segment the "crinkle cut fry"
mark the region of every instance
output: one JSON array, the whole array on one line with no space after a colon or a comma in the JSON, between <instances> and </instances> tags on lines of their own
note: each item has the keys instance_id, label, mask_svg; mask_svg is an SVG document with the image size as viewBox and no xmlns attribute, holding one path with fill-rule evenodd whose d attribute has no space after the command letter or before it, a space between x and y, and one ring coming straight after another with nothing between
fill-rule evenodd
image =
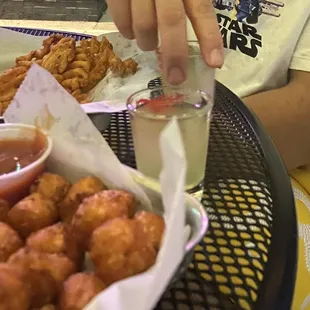
<instances>
[{"instance_id":1,"label":"crinkle cut fry","mask_svg":"<svg viewBox=\"0 0 310 310\"><path fill-rule=\"evenodd\" d=\"M85 52L85 54L92 59L91 68L89 74L89 78L88 85L82 89L86 92L93 88L98 82L104 78L109 68L114 73L120 76L125 76L129 74L134 74L137 70L137 64L134 60L130 59L123 61L118 57L114 54L112 44L108 41L106 37L102 38L101 42L98 41L94 36L91 40L82 40L80 49Z\"/></svg>"},{"instance_id":2,"label":"crinkle cut fry","mask_svg":"<svg viewBox=\"0 0 310 310\"><path fill-rule=\"evenodd\" d=\"M137 72L138 68L138 64L131 58L129 58L123 61L112 52L111 55L111 57L109 59L109 64L112 71L114 73L122 77L126 76L130 74L134 74Z\"/></svg>"},{"instance_id":3,"label":"crinkle cut fry","mask_svg":"<svg viewBox=\"0 0 310 310\"><path fill-rule=\"evenodd\" d=\"M6 71L0 76L0 115L4 115L3 114L14 97L19 87L23 81L26 76L28 69L24 67L17 67Z\"/></svg>"},{"instance_id":4,"label":"crinkle cut fry","mask_svg":"<svg viewBox=\"0 0 310 310\"><path fill-rule=\"evenodd\" d=\"M123 77L129 74L135 74L137 71L138 64L131 58L127 59L123 61L117 56L114 53L112 44L108 41L106 37L103 37L101 42L100 43L100 49L99 47L100 52L104 52L107 53L107 56L109 60L108 62L109 66L113 73L117 74Z\"/></svg>"},{"instance_id":5,"label":"crinkle cut fry","mask_svg":"<svg viewBox=\"0 0 310 310\"><path fill-rule=\"evenodd\" d=\"M4 95L6 93L12 89L15 88L17 91L17 89L21 84L26 76L26 73L24 73L15 77L15 78L8 82L0 84L0 97L1 99Z\"/></svg>"},{"instance_id":6,"label":"crinkle cut fry","mask_svg":"<svg viewBox=\"0 0 310 310\"><path fill-rule=\"evenodd\" d=\"M60 74L64 73L67 68L68 64L74 59L75 53L75 43L74 39L70 38L62 38L58 43L51 47L51 51L46 55L43 57L42 66L50 72L56 74Z\"/></svg>"},{"instance_id":7,"label":"crinkle cut fry","mask_svg":"<svg viewBox=\"0 0 310 310\"><path fill-rule=\"evenodd\" d=\"M1 102L10 101L13 99L17 91L17 89L15 88L11 88L13 89L10 89L0 95L0 100Z\"/></svg>"},{"instance_id":8,"label":"crinkle cut fry","mask_svg":"<svg viewBox=\"0 0 310 310\"><path fill-rule=\"evenodd\" d=\"M50 52L52 46L56 44L62 39L64 38L64 36L60 34L54 34L44 40L43 43L42 47L39 50L35 51L35 56L37 59L41 59Z\"/></svg>"},{"instance_id":9,"label":"crinkle cut fry","mask_svg":"<svg viewBox=\"0 0 310 310\"><path fill-rule=\"evenodd\" d=\"M99 42L96 37L86 40L81 40L80 45L76 49L76 55L72 63L68 67L69 70L64 73L65 80L62 82L63 88L64 87L81 103L86 103L88 100L86 92L93 87L106 75L107 69L108 60L107 55L107 51L104 51L103 47L109 47L109 42L104 37L102 42ZM87 81L85 84L86 76L83 75L83 71L87 73ZM111 43L110 47L112 47Z\"/></svg>"},{"instance_id":10,"label":"crinkle cut fry","mask_svg":"<svg viewBox=\"0 0 310 310\"><path fill-rule=\"evenodd\" d=\"M17 68L12 68L5 71L4 72L1 76L0 74L0 84L9 82L14 78L17 76L18 76L27 72L29 70L25 67L15 67Z\"/></svg>"},{"instance_id":11,"label":"crinkle cut fry","mask_svg":"<svg viewBox=\"0 0 310 310\"><path fill-rule=\"evenodd\" d=\"M91 65L91 59L87 56L86 47L78 46L75 50L75 56L72 62L68 66L67 70L63 74L63 81L61 82L62 86L78 100L78 98L73 94L79 93L78 96L80 96L82 92L81 93L81 88L85 87L88 83L88 77ZM84 42L82 45L86 46ZM88 41L87 44L88 46Z\"/></svg>"},{"instance_id":12,"label":"crinkle cut fry","mask_svg":"<svg viewBox=\"0 0 310 310\"><path fill-rule=\"evenodd\" d=\"M25 55L21 56L16 58L16 64L17 64L22 61L25 61L30 62L33 60L39 60L41 59L50 52L51 46L59 42L65 36L58 34L54 34L44 40L41 48L37 50L31 51Z\"/></svg>"}]
</instances>

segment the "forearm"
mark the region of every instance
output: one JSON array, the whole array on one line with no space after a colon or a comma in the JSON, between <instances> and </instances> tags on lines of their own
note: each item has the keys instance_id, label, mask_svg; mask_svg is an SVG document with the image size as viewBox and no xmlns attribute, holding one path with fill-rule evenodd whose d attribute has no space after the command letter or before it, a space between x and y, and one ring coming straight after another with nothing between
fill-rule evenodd
<instances>
[{"instance_id":1,"label":"forearm","mask_svg":"<svg viewBox=\"0 0 310 310\"><path fill-rule=\"evenodd\" d=\"M310 96L308 95L307 85L300 83L292 87L290 84L285 87L275 90L269 91L254 95L244 99L245 102L258 117L273 140L284 160L288 169L290 170L302 165L310 164ZM309 83L308 88L310 88Z\"/></svg>"}]
</instances>

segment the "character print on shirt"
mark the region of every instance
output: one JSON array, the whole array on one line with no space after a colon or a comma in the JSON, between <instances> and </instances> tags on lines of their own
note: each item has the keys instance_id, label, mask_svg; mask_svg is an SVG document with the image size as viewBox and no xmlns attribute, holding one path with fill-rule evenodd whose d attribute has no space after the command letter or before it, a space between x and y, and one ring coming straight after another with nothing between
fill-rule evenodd
<instances>
[{"instance_id":1,"label":"character print on shirt","mask_svg":"<svg viewBox=\"0 0 310 310\"><path fill-rule=\"evenodd\" d=\"M283 6L284 8L284 3L277 0L212 0L214 6L217 10L229 12L230 14L226 15L219 13L217 15L218 21L221 31L224 43L224 47L232 50L236 50L253 58L257 57L262 46L262 37L254 26L259 22L260 16L264 15L274 17L281 17L280 11Z\"/></svg>"},{"instance_id":2,"label":"character print on shirt","mask_svg":"<svg viewBox=\"0 0 310 310\"><path fill-rule=\"evenodd\" d=\"M215 8L219 10L223 10L230 11L233 13L231 17L236 20L241 22L245 22L248 24L254 24L258 23L259 17L262 15L267 15L275 17L280 17L280 9L284 6L283 2L276 0L212 0Z\"/></svg>"}]
</instances>

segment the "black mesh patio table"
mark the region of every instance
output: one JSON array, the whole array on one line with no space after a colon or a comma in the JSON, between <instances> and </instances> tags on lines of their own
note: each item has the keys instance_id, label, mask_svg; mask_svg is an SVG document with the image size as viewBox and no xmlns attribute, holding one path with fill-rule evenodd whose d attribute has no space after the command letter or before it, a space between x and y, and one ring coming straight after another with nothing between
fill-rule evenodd
<instances>
[{"instance_id":1,"label":"black mesh patio table","mask_svg":"<svg viewBox=\"0 0 310 310\"><path fill-rule=\"evenodd\" d=\"M210 142L206 171L204 196L202 200L210 219L210 228L204 239L196 249L192 262L183 278L164 294L156 309L160 310L177 309L199 310L232 309L290 309L294 290L295 280L297 244L297 230L294 200L289 179L284 166L273 144L255 117L236 96L221 84L217 82L215 105L212 118ZM135 158L128 114L124 112L113 115L108 129L103 135L122 162L135 168Z\"/></svg>"},{"instance_id":2,"label":"black mesh patio table","mask_svg":"<svg viewBox=\"0 0 310 310\"><path fill-rule=\"evenodd\" d=\"M290 309L294 291L297 257L297 227L294 200L289 178L284 166L273 144L256 118L234 94L221 84L217 83L214 109L212 118L210 142L206 171L204 195L202 200L210 219L210 227L205 237L196 249L192 261L183 277L167 290L155 308L159 310L201 310L234 309L284 310ZM113 150L124 164L135 167L135 158L129 119L127 112L112 114L109 128L103 134ZM12 28L10 29L38 36L49 35L54 32L35 29ZM78 34L64 33L79 40L88 37Z\"/></svg>"}]
</instances>

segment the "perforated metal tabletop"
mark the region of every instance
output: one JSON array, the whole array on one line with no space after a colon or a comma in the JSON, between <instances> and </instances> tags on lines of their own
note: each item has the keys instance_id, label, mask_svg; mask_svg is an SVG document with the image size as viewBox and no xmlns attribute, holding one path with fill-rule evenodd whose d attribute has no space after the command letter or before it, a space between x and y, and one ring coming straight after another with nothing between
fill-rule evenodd
<instances>
[{"instance_id":1,"label":"perforated metal tabletop","mask_svg":"<svg viewBox=\"0 0 310 310\"><path fill-rule=\"evenodd\" d=\"M289 178L284 166L271 141L264 131L261 125L253 115L235 95L218 82L216 90L215 104L212 121L208 160L206 170L205 189L202 201L210 217L210 228L205 237L195 251L193 260L184 276L164 294L156 309L163 310L175 309L182 310L249 309L290 309L294 290L297 255L297 227L294 200ZM135 167L134 151L128 114L125 112L112 115L110 126L103 135L121 161L130 166ZM50 31L14 28L14 30L38 36L51 35ZM85 37L82 35L65 33L79 40Z\"/></svg>"}]
</instances>

